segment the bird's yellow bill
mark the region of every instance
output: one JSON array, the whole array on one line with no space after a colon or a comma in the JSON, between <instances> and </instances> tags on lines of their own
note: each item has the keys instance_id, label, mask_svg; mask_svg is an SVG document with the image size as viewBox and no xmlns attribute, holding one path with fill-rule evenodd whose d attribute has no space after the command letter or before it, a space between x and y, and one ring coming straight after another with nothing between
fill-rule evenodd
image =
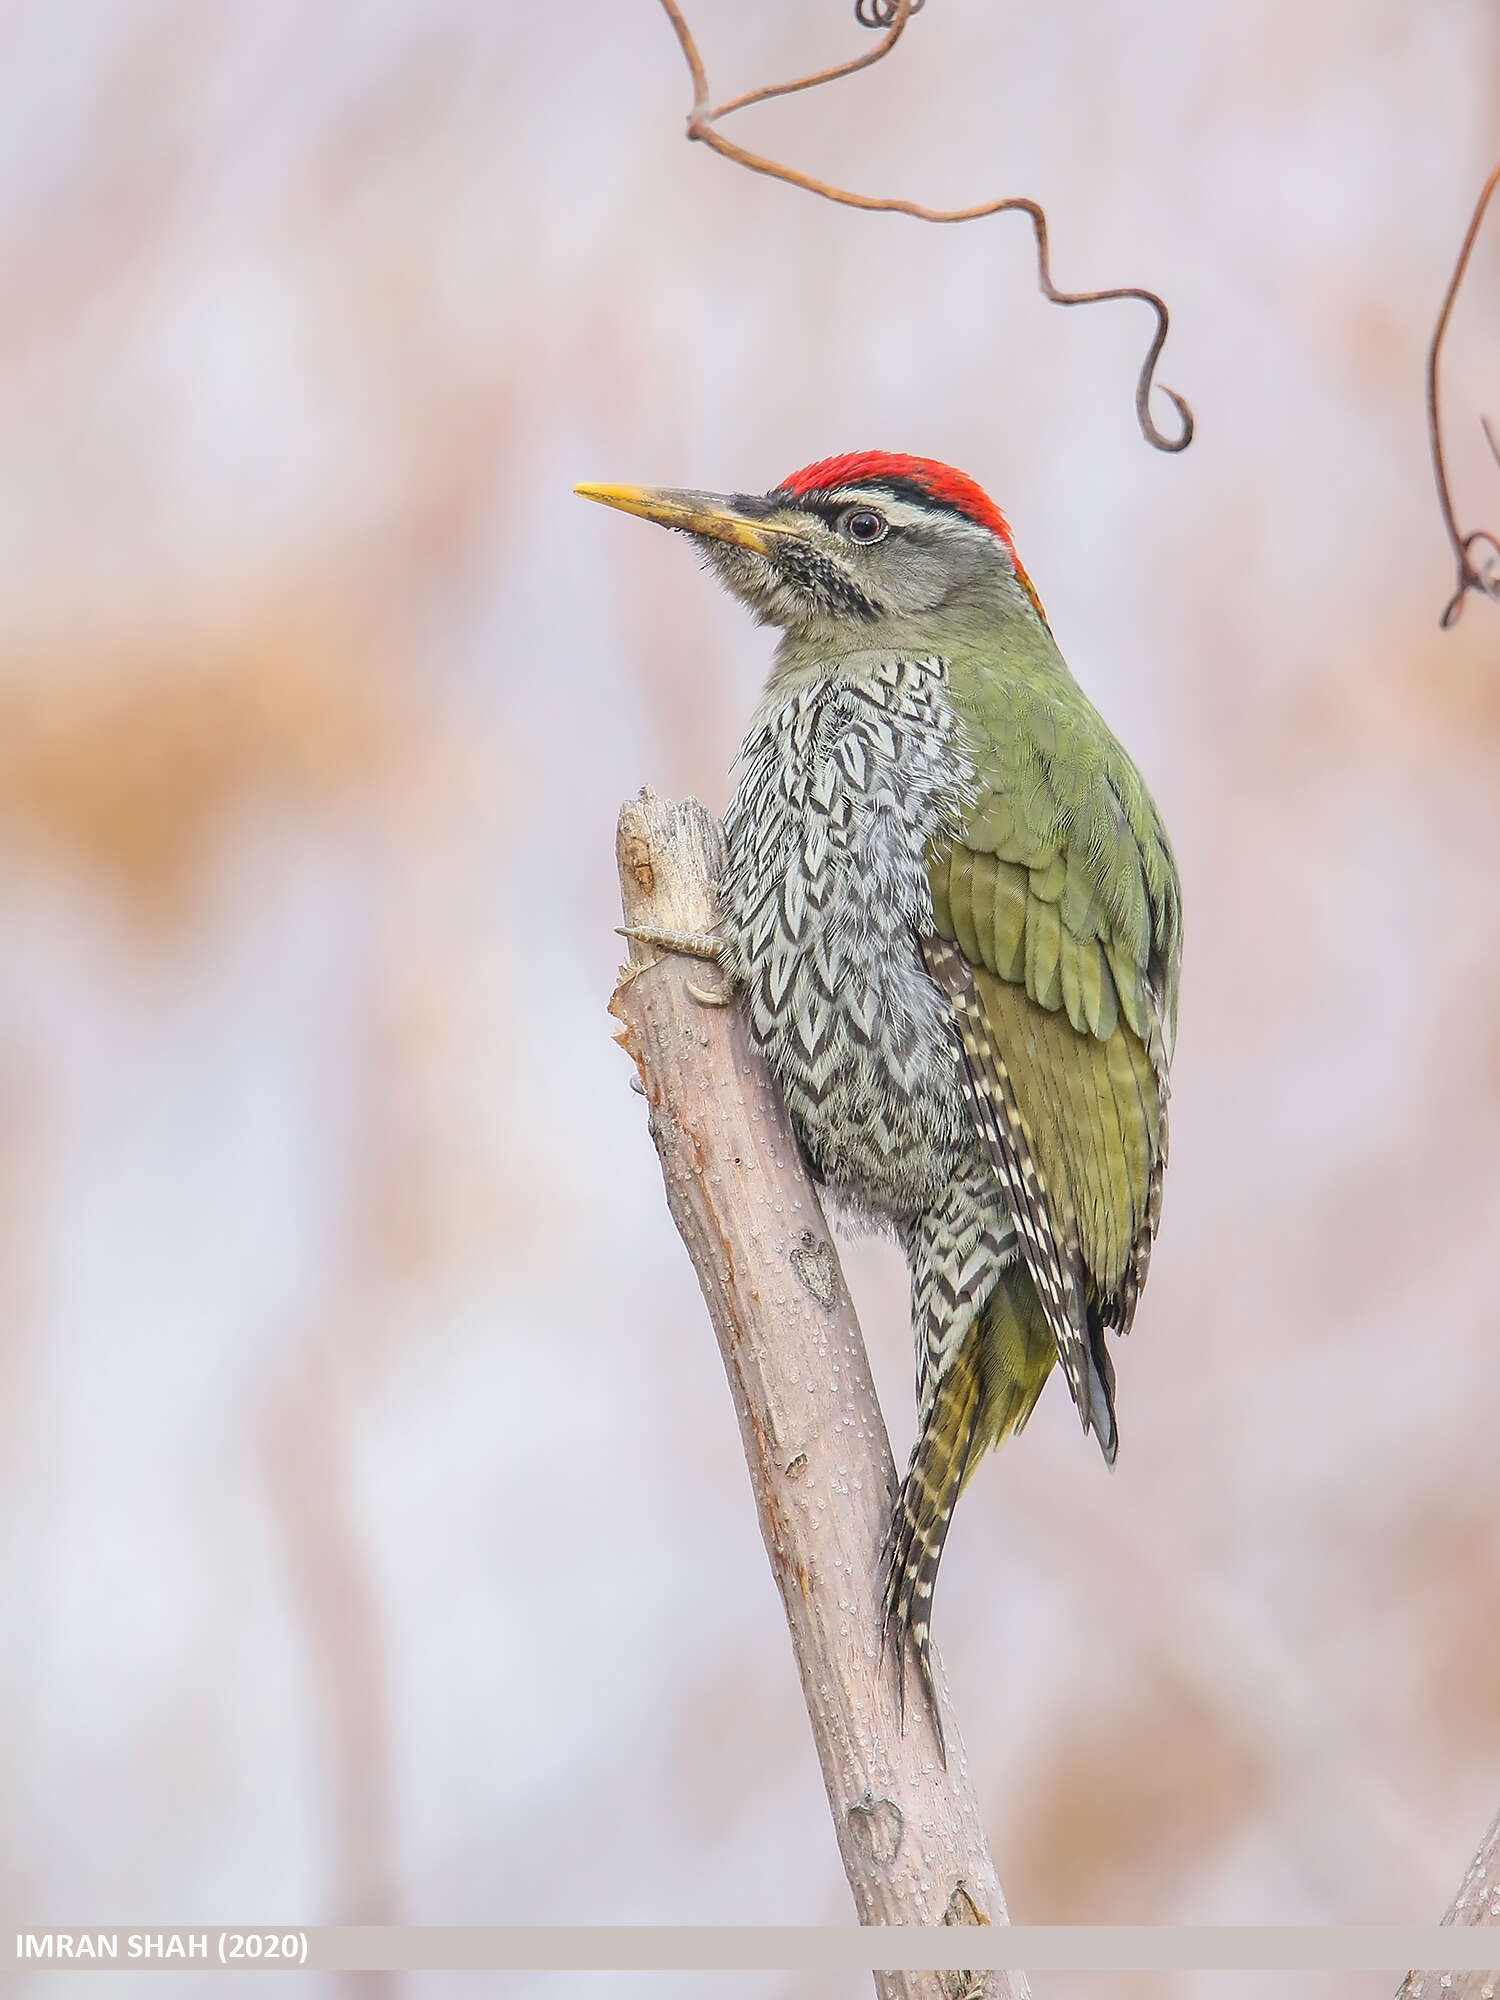
<instances>
[{"instance_id":1,"label":"bird's yellow bill","mask_svg":"<svg viewBox=\"0 0 1500 2000\"><path fill-rule=\"evenodd\" d=\"M726 501L709 494L624 485L581 483L573 489L580 496L676 529L730 543L767 555L772 554L775 537L789 531L738 514Z\"/></svg>"}]
</instances>

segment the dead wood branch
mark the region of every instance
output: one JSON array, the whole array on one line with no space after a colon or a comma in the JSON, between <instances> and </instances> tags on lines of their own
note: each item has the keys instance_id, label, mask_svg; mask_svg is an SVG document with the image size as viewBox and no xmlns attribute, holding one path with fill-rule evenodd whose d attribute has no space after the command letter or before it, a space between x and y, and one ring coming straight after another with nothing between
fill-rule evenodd
<instances>
[{"instance_id":1,"label":"dead wood branch","mask_svg":"<svg viewBox=\"0 0 1500 2000\"><path fill-rule=\"evenodd\" d=\"M611 1001L619 1039L639 1069L672 1215L696 1269L729 1377L765 1544L780 1591L845 1868L861 1924L1005 1923L1008 1918L937 1656L948 1754L945 1770L929 1715L920 1703L909 1705L903 1734L893 1659L881 1656L879 1558L896 1475L863 1344L829 1232L779 1096L736 1008L708 1008L687 989L705 976L702 965L631 941L632 960ZM696 801L670 804L645 791L622 807L617 845L626 924L700 933L714 925L713 885L722 853L717 824ZM1020 1974L877 1973L882 2000L1024 2000L1029 1988Z\"/></svg>"},{"instance_id":2,"label":"dead wood branch","mask_svg":"<svg viewBox=\"0 0 1500 2000\"><path fill-rule=\"evenodd\" d=\"M1438 372L1441 352L1449 323L1489 203L1500 183L1500 166L1496 167L1481 189L1449 281L1430 344L1427 365L1427 415L1431 455L1443 522L1457 565L1456 587L1441 616L1440 624L1445 630L1457 620L1469 590L1500 601L1500 543L1492 532L1480 529L1464 534L1458 526L1449 485L1442 434ZM1500 448L1486 418L1480 420L1493 456L1500 465ZM1477 563L1474 552L1482 551Z\"/></svg>"},{"instance_id":3,"label":"dead wood branch","mask_svg":"<svg viewBox=\"0 0 1500 2000\"><path fill-rule=\"evenodd\" d=\"M1442 1919L1443 1925L1500 1925L1500 1813L1496 1814L1452 1904ZM1500 1971L1483 1972L1410 1972L1395 2000L1492 2000L1500 1986Z\"/></svg>"},{"instance_id":4,"label":"dead wood branch","mask_svg":"<svg viewBox=\"0 0 1500 2000\"><path fill-rule=\"evenodd\" d=\"M889 54L923 0L857 0L856 16L863 26L884 28L880 43L862 55L830 68L781 83L758 87L711 106L711 92L701 55L676 0L662 0L689 69L695 97L686 123L687 136L753 172L771 177L839 204L862 210L903 214L930 223L962 223L1015 210L1030 218L1036 243L1039 289L1050 302L1070 306L1130 299L1147 304L1155 315L1156 329L1138 375L1134 407L1142 434L1155 448L1172 454L1186 449L1193 437L1194 420L1190 406L1177 392L1153 379L1169 330L1168 308L1158 293L1136 286L1073 292L1061 291L1052 279L1047 218L1041 204L1026 196L1003 197L953 210L934 209L903 198L869 196L846 190L733 143L717 128L720 120L748 106L831 83L873 66ZM1175 437L1160 430L1150 412L1152 388L1159 387L1174 407L1180 427Z\"/></svg>"}]
</instances>

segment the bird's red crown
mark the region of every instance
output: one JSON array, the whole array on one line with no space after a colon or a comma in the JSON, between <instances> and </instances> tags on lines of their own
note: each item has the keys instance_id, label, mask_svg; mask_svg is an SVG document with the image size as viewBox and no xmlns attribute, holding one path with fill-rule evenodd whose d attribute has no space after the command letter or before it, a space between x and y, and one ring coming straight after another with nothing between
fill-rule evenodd
<instances>
[{"instance_id":1,"label":"bird's red crown","mask_svg":"<svg viewBox=\"0 0 1500 2000\"><path fill-rule=\"evenodd\" d=\"M782 480L780 490L799 494L867 483L903 483L916 486L928 499L953 509L998 536L1014 554L1014 547L1009 526L1001 511L973 478L944 463L908 454L870 451L838 455L810 465Z\"/></svg>"},{"instance_id":2,"label":"bird's red crown","mask_svg":"<svg viewBox=\"0 0 1500 2000\"><path fill-rule=\"evenodd\" d=\"M1002 512L975 480L948 464L914 455L876 451L841 454L814 463L786 477L777 490L798 495L868 483L911 487L938 505L947 507L994 534L1005 546L1022 587L1045 623L1045 615L1039 598L1019 558L1008 522Z\"/></svg>"}]
</instances>

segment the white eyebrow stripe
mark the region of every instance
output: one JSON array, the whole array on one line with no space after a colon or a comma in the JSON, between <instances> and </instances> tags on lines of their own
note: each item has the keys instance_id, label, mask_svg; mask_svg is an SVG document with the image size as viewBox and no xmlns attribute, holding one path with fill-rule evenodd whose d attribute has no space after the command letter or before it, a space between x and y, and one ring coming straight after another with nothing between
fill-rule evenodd
<instances>
[{"instance_id":1,"label":"white eyebrow stripe","mask_svg":"<svg viewBox=\"0 0 1500 2000\"><path fill-rule=\"evenodd\" d=\"M936 503L931 510L892 495L875 481L861 487L833 489L825 496L827 505L851 506L863 503L878 508L893 528L931 525L936 518L946 527L965 529L990 541L994 539L989 529L954 510Z\"/></svg>"}]
</instances>

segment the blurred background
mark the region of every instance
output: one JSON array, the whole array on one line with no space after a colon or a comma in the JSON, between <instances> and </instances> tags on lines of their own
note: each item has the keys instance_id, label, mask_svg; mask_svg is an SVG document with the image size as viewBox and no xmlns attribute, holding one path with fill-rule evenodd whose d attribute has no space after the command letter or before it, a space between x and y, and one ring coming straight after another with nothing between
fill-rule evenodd
<instances>
[{"instance_id":1,"label":"blurred background","mask_svg":"<svg viewBox=\"0 0 1500 2000\"><path fill-rule=\"evenodd\" d=\"M685 145L686 71L654 4L87 0L9 9L0 159L0 1470L2 1902L42 1923L846 1922L852 1917L716 1349L605 1010L619 956L614 815L642 782L719 807L770 646L673 538L572 498L582 477L759 490L818 455L878 445L957 461L1005 505L1069 661L1147 772L1179 848L1189 925L1165 1222L1146 1299L1120 1367L1123 1452L1108 1477L1059 1389L973 1484L949 1547L936 1625L1013 1916L1027 1922L1434 1922L1500 1799L1500 1424L1495 1245L1500 1239L1500 610L1477 600L1441 635L1451 576L1423 434L1423 351L1474 197L1500 150L1500 16L1489 0L1149 1L1033 8L932 0L890 63L833 91L747 113L736 136L853 186L946 204L1023 191L1046 201L1061 285L1152 284L1175 316L1161 375L1193 401L1200 437L1180 459L1142 444L1131 402L1149 316L1127 304L1064 313L1039 301L1024 220L945 230L837 210ZM1476 419L1500 411L1500 216L1478 250L1447 352L1448 431L1461 521L1500 527L1500 484ZM699 0L694 19L718 96L869 47L844 0ZM410 1977L307 1980L313 1992L805 2000L836 1989L805 1977ZM904 1271L890 1245L846 1248L898 1460L913 1431ZM1037 1997L1377 1996L1393 1980L1052 1977Z\"/></svg>"}]
</instances>

